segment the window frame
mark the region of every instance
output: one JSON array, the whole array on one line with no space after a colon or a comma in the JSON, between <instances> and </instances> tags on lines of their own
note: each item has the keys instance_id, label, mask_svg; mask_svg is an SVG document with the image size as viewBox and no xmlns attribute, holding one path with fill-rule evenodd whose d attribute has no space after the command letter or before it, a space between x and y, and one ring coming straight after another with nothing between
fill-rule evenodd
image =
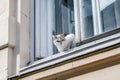
<instances>
[{"instance_id":1,"label":"window frame","mask_svg":"<svg viewBox=\"0 0 120 80\"><path fill-rule=\"evenodd\" d=\"M35 21L34 17L35 13L35 8L34 10L35 6L34 8L35 5L34 0L30 0L30 12L31 10L30 15L30 64L33 64L35 60L34 58L35 54Z\"/></svg>"},{"instance_id":2,"label":"window frame","mask_svg":"<svg viewBox=\"0 0 120 80\"><path fill-rule=\"evenodd\" d=\"M73 0L74 2L74 11L75 17L74 15L75 21L75 40L78 46L83 45L87 43L89 43L94 40L97 40L101 38L109 36L109 35L104 36L104 34L108 34L113 35L109 32L113 32L112 31L114 32L113 34L115 34L115 31L117 29L113 30L112 30L108 32L102 32L101 18L100 13L99 0L90 0L92 1L93 17L94 32L94 36L90 38L86 39L83 39L82 28L83 27L82 20L83 20L82 17L82 3L81 1L83 0ZM31 0L31 12L32 10L31 15L31 26L30 30L31 34L31 39L30 37L31 42L30 45L31 43L30 50L31 50L30 52L30 56L31 58L30 59L31 63L35 62L35 56L36 52L35 47L36 49L35 44L35 28L34 30L35 26L35 22L34 22L35 20L34 15L35 15L34 11L35 7L35 4L33 0ZM99 38L98 37L99 35L103 36ZM98 26L99 30L97 28Z\"/></svg>"},{"instance_id":3,"label":"window frame","mask_svg":"<svg viewBox=\"0 0 120 80\"><path fill-rule=\"evenodd\" d=\"M90 53L95 52L99 50L100 50L104 49L103 50L107 48L107 50L117 46L120 46L120 28L115 29L111 31L105 32L96 36L93 37L85 40L83 42L80 38L80 34L75 34L78 38L75 40L79 42L77 47L76 47L68 51L53 55L37 61L35 61L34 56L35 52L34 47L35 49L34 45L35 47L34 38L35 33L34 30L34 3L33 5L34 1L35 0L29 0L31 1L30 3L31 5L30 10L31 8L30 17L31 15L30 20L30 60L31 64L29 64L29 65L25 67L20 69L20 74L26 74L26 73L41 69L57 64L62 62L65 61L76 58L76 57L80 57ZM76 33L81 33L80 31L80 26L81 26L80 22L81 22L79 13L80 14L79 10L80 12L80 7L77 7L75 11L77 12L75 14L79 16L78 18L76 15L75 20L77 21L75 25L79 28ZM79 6L81 5L77 5L81 3L76 2L79 0L74 0L76 5ZM99 19L98 20L99 22Z\"/></svg>"}]
</instances>

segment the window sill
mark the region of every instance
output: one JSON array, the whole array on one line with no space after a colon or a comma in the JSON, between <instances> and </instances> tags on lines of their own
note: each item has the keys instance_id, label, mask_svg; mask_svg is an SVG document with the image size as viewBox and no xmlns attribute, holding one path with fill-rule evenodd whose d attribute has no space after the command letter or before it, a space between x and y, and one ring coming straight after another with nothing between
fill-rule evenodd
<instances>
[{"instance_id":1,"label":"window sill","mask_svg":"<svg viewBox=\"0 0 120 80\"><path fill-rule=\"evenodd\" d=\"M72 59L76 57L82 56L83 55L88 54L92 52L106 48L120 43L120 34L118 31L118 33L111 35L110 35L106 37L101 38L101 37L98 39L96 39L88 43L84 43L84 44L78 47L76 47L72 49L71 49L68 51L63 52L58 54L53 55L40 60L36 61L32 64L28 66L21 69L20 71L20 75L28 73L34 71L45 68L46 67L48 67L64 61ZM101 36L105 36L104 34Z\"/></svg>"}]
</instances>

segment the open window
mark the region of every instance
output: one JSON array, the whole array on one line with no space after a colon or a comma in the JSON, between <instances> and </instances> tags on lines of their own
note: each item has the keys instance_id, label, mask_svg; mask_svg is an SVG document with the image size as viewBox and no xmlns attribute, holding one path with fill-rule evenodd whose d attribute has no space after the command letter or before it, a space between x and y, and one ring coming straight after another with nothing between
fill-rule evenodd
<instances>
[{"instance_id":1,"label":"open window","mask_svg":"<svg viewBox=\"0 0 120 80\"><path fill-rule=\"evenodd\" d=\"M32 48L34 48L33 52L34 54L34 60L38 60L45 57L58 53L57 49L56 48L53 44L52 35L55 35L65 33L74 33L76 42L82 42L88 39L101 35L106 32L111 31L120 27L120 22L119 24L120 18L120 0L34 0L34 32L33 30L34 38L34 43ZM92 41L94 40L93 38Z\"/></svg>"},{"instance_id":2,"label":"open window","mask_svg":"<svg viewBox=\"0 0 120 80\"><path fill-rule=\"evenodd\" d=\"M34 33L35 37L35 45L34 43L35 49L35 56L34 54L35 60L36 60L52 55L56 53L58 53L58 52L55 46L53 45L52 36L53 35L65 33L75 33L74 16L74 1L72 0L35 0L35 9L34 7L35 11L34 16L35 16L34 18L35 24L34 22L35 29Z\"/></svg>"}]
</instances>

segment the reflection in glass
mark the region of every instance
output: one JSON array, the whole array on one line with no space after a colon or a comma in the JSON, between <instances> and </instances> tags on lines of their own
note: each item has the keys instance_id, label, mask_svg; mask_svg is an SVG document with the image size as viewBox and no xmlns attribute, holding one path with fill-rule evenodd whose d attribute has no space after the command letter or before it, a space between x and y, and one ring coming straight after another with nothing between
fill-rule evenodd
<instances>
[{"instance_id":1,"label":"reflection in glass","mask_svg":"<svg viewBox=\"0 0 120 80\"><path fill-rule=\"evenodd\" d=\"M116 22L115 18L115 14L114 10L115 12L114 8L114 4L112 4L110 5L101 11L102 21L103 31L106 31L116 28Z\"/></svg>"},{"instance_id":2,"label":"reflection in glass","mask_svg":"<svg viewBox=\"0 0 120 80\"><path fill-rule=\"evenodd\" d=\"M93 26L93 19L92 6L91 0L83 0L82 4L83 2L82 6L83 4L83 10L82 8L83 13L82 17L83 15L83 30L84 38L88 38L94 35Z\"/></svg>"},{"instance_id":3,"label":"reflection in glass","mask_svg":"<svg viewBox=\"0 0 120 80\"><path fill-rule=\"evenodd\" d=\"M74 33L74 9L73 0L55 0L55 29L53 33L55 34L70 33Z\"/></svg>"},{"instance_id":4,"label":"reflection in glass","mask_svg":"<svg viewBox=\"0 0 120 80\"><path fill-rule=\"evenodd\" d=\"M101 18L102 22L102 26L103 32L108 31L114 29L118 27L120 27L120 0L99 0L100 4Z\"/></svg>"},{"instance_id":5,"label":"reflection in glass","mask_svg":"<svg viewBox=\"0 0 120 80\"><path fill-rule=\"evenodd\" d=\"M116 0L115 4L114 2L115 6L115 13L116 19L117 27L120 27L120 0Z\"/></svg>"}]
</instances>

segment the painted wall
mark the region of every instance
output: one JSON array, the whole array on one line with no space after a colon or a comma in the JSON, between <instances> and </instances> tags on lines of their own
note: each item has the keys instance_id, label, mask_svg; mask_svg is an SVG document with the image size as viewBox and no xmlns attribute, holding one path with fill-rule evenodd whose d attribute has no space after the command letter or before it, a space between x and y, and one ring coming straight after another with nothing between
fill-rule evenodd
<instances>
[{"instance_id":1,"label":"painted wall","mask_svg":"<svg viewBox=\"0 0 120 80\"><path fill-rule=\"evenodd\" d=\"M7 76L8 72L7 74L8 70L8 49L6 45L7 43L8 45L8 23L9 17L8 19L9 11L9 1L7 0L0 0L0 80L7 80ZM4 47L6 48L3 48Z\"/></svg>"},{"instance_id":2,"label":"painted wall","mask_svg":"<svg viewBox=\"0 0 120 80\"><path fill-rule=\"evenodd\" d=\"M1 50L0 51L0 80L7 80L7 76L8 68L8 60L7 62L8 58L7 60L8 54L8 48Z\"/></svg>"},{"instance_id":3,"label":"painted wall","mask_svg":"<svg viewBox=\"0 0 120 80\"><path fill-rule=\"evenodd\" d=\"M9 5L7 0L0 0L0 46L4 45L4 44L8 43L8 20L9 8L8 7Z\"/></svg>"}]
</instances>

